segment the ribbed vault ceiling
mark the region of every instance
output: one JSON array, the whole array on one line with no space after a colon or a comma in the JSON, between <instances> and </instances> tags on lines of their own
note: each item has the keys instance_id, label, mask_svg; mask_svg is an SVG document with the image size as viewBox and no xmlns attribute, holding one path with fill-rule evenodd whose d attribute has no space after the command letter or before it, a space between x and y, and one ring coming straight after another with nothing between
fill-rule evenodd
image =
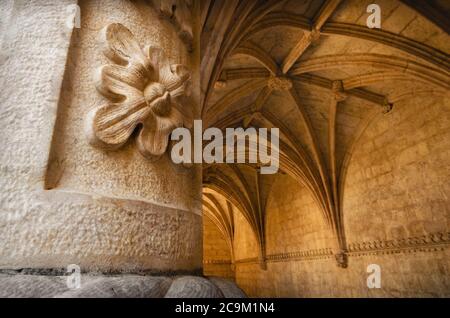
<instances>
[{"instance_id":1,"label":"ribbed vault ceiling","mask_svg":"<svg viewBox=\"0 0 450 318\"><path fill-rule=\"evenodd\" d=\"M204 0L202 4L202 119L209 127L279 127L281 135L281 172L289 175L309 189L335 236L337 253L346 250L345 234L342 222L342 192L346 168L358 138L372 119L390 111L400 101L424 95L438 97L448 95L450 71L448 22L441 15L450 9L438 1L428 1L428 5L418 7L414 1L401 1L391 0L377 1L382 11L382 29L368 29L366 8L372 1L350 0L293 0L289 1L269 0L232 0L222 1ZM220 228L231 247L234 235L232 210L236 209L243 214L253 231L260 248L259 255L263 267L265 254L264 222L267 199L276 176L259 175L256 165L205 165L204 172L204 213ZM344 267L344 261L337 261Z\"/></svg>"}]
</instances>

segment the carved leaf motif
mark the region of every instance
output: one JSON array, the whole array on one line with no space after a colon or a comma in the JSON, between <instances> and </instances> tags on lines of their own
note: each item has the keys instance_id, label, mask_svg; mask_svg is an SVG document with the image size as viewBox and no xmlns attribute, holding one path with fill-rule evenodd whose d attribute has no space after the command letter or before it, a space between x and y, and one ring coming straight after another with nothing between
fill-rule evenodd
<instances>
[{"instance_id":1,"label":"carved leaf motif","mask_svg":"<svg viewBox=\"0 0 450 318\"><path fill-rule=\"evenodd\" d=\"M166 117L151 116L147 119L146 124L140 132L137 144L140 151L145 157L151 160L156 159L164 153L168 146L169 136L173 129L182 125L183 121L182 115L173 107L170 114Z\"/></svg>"},{"instance_id":2,"label":"carved leaf motif","mask_svg":"<svg viewBox=\"0 0 450 318\"><path fill-rule=\"evenodd\" d=\"M103 53L113 64L103 66L96 72L96 88L104 97L108 98L110 102L94 109L87 114L86 130L89 141L92 145L106 149L113 150L117 149L124 145L138 126L142 126L137 138L137 146L141 153L150 160L156 160L166 151L170 134L175 128L190 124L191 118L191 109L187 106L183 97L187 96L190 74L187 68L182 65L171 64L161 48L149 46L142 50L139 44L129 30L121 24L115 23L107 26L102 32L102 37L104 44Z\"/></svg>"}]
</instances>

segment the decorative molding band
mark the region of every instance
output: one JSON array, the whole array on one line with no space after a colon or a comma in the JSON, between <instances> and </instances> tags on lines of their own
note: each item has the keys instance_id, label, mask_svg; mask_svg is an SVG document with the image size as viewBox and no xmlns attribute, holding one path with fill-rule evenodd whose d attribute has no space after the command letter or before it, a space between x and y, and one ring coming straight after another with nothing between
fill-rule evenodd
<instances>
[{"instance_id":1,"label":"decorative molding band","mask_svg":"<svg viewBox=\"0 0 450 318\"><path fill-rule=\"evenodd\" d=\"M352 243L348 244L348 255L351 256L380 255L403 253L424 252L430 252L444 250L450 243L450 233L437 232L417 237L413 237L402 239L383 241L377 241L357 243Z\"/></svg>"},{"instance_id":2,"label":"decorative molding band","mask_svg":"<svg viewBox=\"0 0 450 318\"><path fill-rule=\"evenodd\" d=\"M114 23L108 25L102 32L102 36L104 48L103 53L113 64L103 66L97 71L96 86L98 92L108 99L107 103L93 109L87 115L85 128L86 134L91 145L108 150L115 150L123 146L133 134L135 130L140 129L137 138L137 146L142 155L150 160L155 160L164 154L168 147L170 134L176 127L191 126L190 109L183 109L183 98L188 95L188 89L190 74L185 66L177 64L170 64L169 60L161 48L154 46L148 46L143 50L132 32L120 23Z\"/></svg>"},{"instance_id":3,"label":"decorative molding band","mask_svg":"<svg viewBox=\"0 0 450 318\"><path fill-rule=\"evenodd\" d=\"M380 241L365 242L359 243L352 243L348 245L348 251L344 254L348 257L353 257L373 255L382 255L406 253L444 251L450 244L450 233L439 233L433 233L418 237L412 237L398 240ZM334 259L334 255L331 248L326 248L322 249L318 249L295 252L266 255L266 262L280 262L329 259ZM235 264L259 264L258 258L246 258L246 259L235 260Z\"/></svg>"},{"instance_id":4,"label":"decorative molding band","mask_svg":"<svg viewBox=\"0 0 450 318\"><path fill-rule=\"evenodd\" d=\"M332 249L328 248L319 249L300 251L296 252L284 253L272 254L266 256L266 262L276 262L297 261L301 260L324 259L334 258L333 257ZM259 258L247 258L245 259L236 260L235 263L238 264L252 263L259 264Z\"/></svg>"},{"instance_id":5,"label":"decorative molding band","mask_svg":"<svg viewBox=\"0 0 450 318\"><path fill-rule=\"evenodd\" d=\"M255 258L248 258L237 260L236 259L235 264L259 264L259 261L257 257L253 257Z\"/></svg>"},{"instance_id":6,"label":"decorative molding band","mask_svg":"<svg viewBox=\"0 0 450 318\"><path fill-rule=\"evenodd\" d=\"M295 252L288 253L272 254L267 256L267 261L272 262L282 262L288 260L299 260L322 259L327 259L333 257L333 251L329 248L325 248L323 249L318 249L310 250Z\"/></svg>"},{"instance_id":7,"label":"decorative molding band","mask_svg":"<svg viewBox=\"0 0 450 318\"><path fill-rule=\"evenodd\" d=\"M230 265L233 263L229 260L203 260L203 264L206 265Z\"/></svg>"}]
</instances>

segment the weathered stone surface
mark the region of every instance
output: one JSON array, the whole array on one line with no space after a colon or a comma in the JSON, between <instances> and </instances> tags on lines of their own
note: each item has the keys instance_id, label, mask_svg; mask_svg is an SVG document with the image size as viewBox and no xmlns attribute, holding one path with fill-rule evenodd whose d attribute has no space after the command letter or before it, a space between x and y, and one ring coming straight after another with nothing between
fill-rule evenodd
<instances>
[{"instance_id":1,"label":"weathered stone surface","mask_svg":"<svg viewBox=\"0 0 450 318\"><path fill-rule=\"evenodd\" d=\"M219 298L224 296L220 289L216 285L205 278L191 276L175 278L167 293L164 298Z\"/></svg>"},{"instance_id":2,"label":"weathered stone surface","mask_svg":"<svg viewBox=\"0 0 450 318\"><path fill-rule=\"evenodd\" d=\"M76 264L84 268L103 271L113 270L131 272L146 269L156 272L163 271L175 271L185 268L195 270L201 267L191 257L192 241L201 240L201 234L195 230L201 223L201 218L197 215L144 202L97 197L83 194L52 191L33 195L29 194L28 199L38 204L39 209L31 209L18 219L9 219L9 229L0 248L3 252L1 260L3 268L39 267L44 268L49 266L49 257L46 250L51 250L55 258L51 263L56 267L63 268L70 264ZM17 239L24 243L22 249L14 248ZM21 222L24 218L30 222L28 228L23 228ZM15 236L8 235L10 231L17 231ZM46 217L42 217L42 211L46 211ZM33 247L38 241L41 247ZM49 241L48 236L55 238Z\"/></svg>"},{"instance_id":3,"label":"weathered stone surface","mask_svg":"<svg viewBox=\"0 0 450 318\"><path fill-rule=\"evenodd\" d=\"M0 274L0 298L47 298L52 297L58 294L61 294L67 291L67 287L65 277L57 276L22 275L14 275Z\"/></svg>"},{"instance_id":4,"label":"weathered stone surface","mask_svg":"<svg viewBox=\"0 0 450 318\"><path fill-rule=\"evenodd\" d=\"M205 212L205 216L203 220L203 251L206 262L203 263L203 272L205 276L216 276L228 278L234 278L234 273L232 270L232 265L229 245L227 243L224 238L223 234L215 224L207 217Z\"/></svg>"},{"instance_id":5,"label":"weathered stone surface","mask_svg":"<svg viewBox=\"0 0 450 318\"><path fill-rule=\"evenodd\" d=\"M169 288L172 281L170 278L163 277L141 276L124 276L120 277L89 277L86 282L82 283L82 288L55 295L58 298L163 298Z\"/></svg>"},{"instance_id":6,"label":"weathered stone surface","mask_svg":"<svg viewBox=\"0 0 450 318\"><path fill-rule=\"evenodd\" d=\"M237 286L235 282L229 279L227 279L216 277L209 277L209 280L217 286L220 290L225 298L242 298L246 297L245 293Z\"/></svg>"},{"instance_id":7,"label":"weathered stone surface","mask_svg":"<svg viewBox=\"0 0 450 318\"><path fill-rule=\"evenodd\" d=\"M182 298L236 298L247 297L231 280L216 278L207 279L202 277L186 276L182 277L148 276L127 275L109 276L98 274L80 274L80 288L70 290L67 285L68 276L56 276L32 274L32 275L12 273L11 274L1 273L0 278L0 298L46 298L50 297L61 298Z\"/></svg>"}]
</instances>

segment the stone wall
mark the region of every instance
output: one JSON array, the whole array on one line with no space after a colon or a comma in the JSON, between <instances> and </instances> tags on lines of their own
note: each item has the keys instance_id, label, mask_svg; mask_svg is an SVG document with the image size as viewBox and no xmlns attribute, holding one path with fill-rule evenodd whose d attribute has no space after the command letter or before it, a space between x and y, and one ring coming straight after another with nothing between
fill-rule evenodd
<instances>
[{"instance_id":1,"label":"stone wall","mask_svg":"<svg viewBox=\"0 0 450 318\"><path fill-rule=\"evenodd\" d=\"M418 252L401 254L379 255L356 257L349 257L349 265L347 269L338 268L333 258L275 262L268 262L266 271L261 271L258 264L247 263L236 266L236 283L251 297L444 297L449 297L448 267L448 261L450 254L447 249L446 251ZM366 271L367 266L374 263L381 265L381 289L368 289L366 281L369 274Z\"/></svg>"},{"instance_id":2,"label":"stone wall","mask_svg":"<svg viewBox=\"0 0 450 318\"><path fill-rule=\"evenodd\" d=\"M392 114L379 117L368 127L358 144L348 168L343 202L344 218L348 243L378 240L397 240L434 233L447 233L450 227L450 182L450 172L448 163L450 159L450 103L449 99L427 97L414 99L412 103L404 102L396 104Z\"/></svg>"},{"instance_id":3,"label":"stone wall","mask_svg":"<svg viewBox=\"0 0 450 318\"><path fill-rule=\"evenodd\" d=\"M258 247L255 235L254 233L248 225L247 221L241 213L236 209L234 211L235 232L234 243L235 261L251 258L256 258L258 255Z\"/></svg>"},{"instance_id":4,"label":"stone wall","mask_svg":"<svg viewBox=\"0 0 450 318\"><path fill-rule=\"evenodd\" d=\"M232 264L231 260L230 249L223 236L223 235L218 228L209 218L205 217L203 220L203 238L204 242L203 249L203 257L204 261L203 268L203 272L205 276L214 276L230 278L234 278L234 273L232 269Z\"/></svg>"},{"instance_id":5,"label":"stone wall","mask_svg":"<svg viewBox=\"0 0 450 318\"><path fill-rule=\"evenodd\" d=\"M267 244L267 271L260 270L254 247L249 248L255 240L246 221L241 217L236 217L236 234L235 246L237 283L249 296L266 297L423 297L450 296L450 252L448 248L449 238L449 186L450 172L447 167L450 157L450 104L447 99L419 98L412 101L398 103L391 114L376 117L360 138L347 168L343 205L346 238L349 245L348 268L338 268L330 249L333 245L332 236L319 210L307 190L287 176L281 176L274 184L267 208L266 230ZM371 264L378 264L381 268L381 289L371 289L367 288L367 267Z\"/></svg>"}]
</instances>

